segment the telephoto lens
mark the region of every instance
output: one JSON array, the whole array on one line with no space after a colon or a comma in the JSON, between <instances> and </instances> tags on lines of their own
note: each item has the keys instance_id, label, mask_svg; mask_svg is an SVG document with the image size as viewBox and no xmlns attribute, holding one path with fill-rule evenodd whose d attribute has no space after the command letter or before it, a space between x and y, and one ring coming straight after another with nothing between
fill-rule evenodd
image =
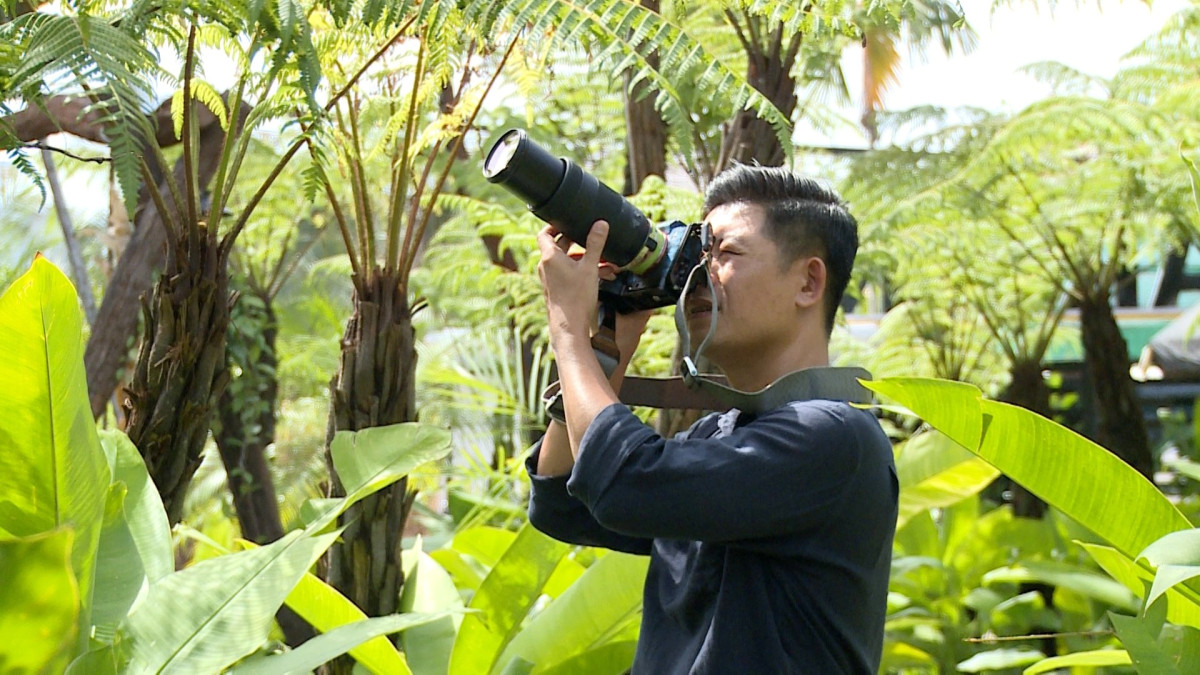
<instances>
[{"instance_id":1,"label":"telephoto lens","mask_svg":"<svg viewBox=\"0 0 1200 675\"><path fill-rule=\"evenodd\" d=\"M573 242L584 245L594 221L603 220L609 222L609 234L602 253L603 260L640 275L661 261L666 251L664 237L637 208L612 189L565 158L555 157L532 141L523 130L513 129L504 133L489 151L482 170L488 181L503 186L523 200L535 215L552 225Z\"/></svg>"}]
</instances>

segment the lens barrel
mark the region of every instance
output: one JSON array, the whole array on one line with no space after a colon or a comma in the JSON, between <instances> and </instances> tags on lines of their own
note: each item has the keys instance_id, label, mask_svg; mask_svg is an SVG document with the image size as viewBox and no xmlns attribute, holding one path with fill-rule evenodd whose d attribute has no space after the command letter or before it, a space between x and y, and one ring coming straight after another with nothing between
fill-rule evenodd
<instances>
[{"instance_id":1,"label":"lens barrel","mask_svg":"<svg viewBox=\"0 0 1200 675\"><path fill-rule=\"evenodd\" d=\"M620 195L566 158L555 157L529 139L524 130L514 129L506 132L493 146L485 159L483 172L488 181L501 185L521 198L535 215L552 225L575 243L583 245L594 222L602 219L609 223L609 235L602 253L603 260L640 273L659 261L665 252L663 241L644 214Z\"/></svg>"}]
</instances>

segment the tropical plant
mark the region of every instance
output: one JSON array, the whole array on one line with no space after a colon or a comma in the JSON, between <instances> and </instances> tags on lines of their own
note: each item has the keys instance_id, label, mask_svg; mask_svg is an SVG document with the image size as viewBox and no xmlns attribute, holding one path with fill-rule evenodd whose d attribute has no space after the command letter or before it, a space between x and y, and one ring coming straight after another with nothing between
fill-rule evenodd
<instances>
[{"instance_id":1,"label":"tropical plant","mask_svg":"<svg viewBox=\"0 0 1200 675\"><path fill-rule=\"evenodd\" d=\"M332 452L349 489L349 497L312 504L306 527L270 545L215 558L175 572L167 514L137 450L121 432L96 433L86 396L77 294L67 278L40 257L0 298L0 330L11 353L0 370L13 386L5 390L0 432L6 447L0 497L7 506L0 514L0 570L8 581L0 593L0 624L8 637L0 646L0 662L6 670L87 672L210 671L226 669L266 644L273 615L284 601L326 634L307 643L303 650L257 660L254 665L274 672L286 666L311 668L350 649L376 672L406 672L404 660L385 639L358 646L361 642L443 616L414 614L345 626L362 613L306 572L339 534L330 527L339 514L365 496L449 451L449 434L443 430L411 424L338 435Z\"/></svg>"},{"instance_id":2,"label":"tropical plant","mask_svg":"<svg viewBox=\"0 0 1200 675\"><path fill-rule=\"evenodd\" d=\"M1089 532L1075 538L1100 567L1143 601L1135 618L1112 612L1107 615L1124 650L1098 649L1047 659L1044 665L1031 666L1026 673L1076 665L1116 665L1134 663L1144 672L1187 672L1194 668L1200 596L1193 581L1195 558L1193 545L1197 530L1150 482L1109 451L1047 419L1018 407L984 399L976 388L961 383L933 380L897 378L867 384L871 389L910 410L958 444L995 466ZM1029 452L1034 447L1054 448L1053 454Z\"/></svg>"}]
</instances>

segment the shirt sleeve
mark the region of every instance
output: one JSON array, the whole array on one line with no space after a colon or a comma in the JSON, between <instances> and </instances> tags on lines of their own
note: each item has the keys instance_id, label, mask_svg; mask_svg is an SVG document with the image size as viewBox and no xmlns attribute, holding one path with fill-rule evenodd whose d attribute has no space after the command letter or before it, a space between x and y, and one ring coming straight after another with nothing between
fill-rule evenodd
<instances>
[{"instance_id":1,"label":"shirt sleeve","mask_svg":"<svg viewBox=\"0 0 1200 675\"><path fill-rule=\"evenodd\" d=\"M651 539L617 533L600 525L585 505L569 493L567 488L568 476L541 476L536 473L537 461L542 445L539 439L526 463L526 468L531 481L531 491L529 509L529 519L536 529L558 540L579 545L596 546L634 554L649 555L652 543Z\"/></svg>"},{"instance_id":2,"label":"shirt sleeve","mask_svg":"<svg viewBox=\"0 0 1200 675\"><path fill-rule=\"evenodd\" d=\"M855 416L869 414L844 404L821 402L817 405L787 405L770 412L720 438L683 438L666 441L621 405L610 406L594 419L581 441L580 452L566 489L588 509L600 526L630 536L729 543L795 533L822 527L837 515L839 501L859 465L863 446L858 437L866 420Z\"/></svg>"}]
</instances>

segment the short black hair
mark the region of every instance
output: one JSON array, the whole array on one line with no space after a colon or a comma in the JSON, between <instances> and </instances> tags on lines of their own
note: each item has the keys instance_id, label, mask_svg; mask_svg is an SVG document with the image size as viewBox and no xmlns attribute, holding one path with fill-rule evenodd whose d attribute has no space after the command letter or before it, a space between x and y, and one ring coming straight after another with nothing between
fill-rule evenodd
<instances>
[{"instance_id":1,"label":"short black hair","mask_svg":"<svg viewBox=\"0 0 1200 675\"><path fill-rule=\"evenodd\" d=\"M836 312L849 281L858 246L857 222L839 195L832 189L783 167L766 167L754 165L736 164L720 174L709 184L704 205L705 216L720 205L742 202L761 206L765 213L766 234L778 247L781 265L789 266L802 255L815 255L823 260L828 271L825 298L826 336L831 334Z\"/></svg>"}]
</instances>

